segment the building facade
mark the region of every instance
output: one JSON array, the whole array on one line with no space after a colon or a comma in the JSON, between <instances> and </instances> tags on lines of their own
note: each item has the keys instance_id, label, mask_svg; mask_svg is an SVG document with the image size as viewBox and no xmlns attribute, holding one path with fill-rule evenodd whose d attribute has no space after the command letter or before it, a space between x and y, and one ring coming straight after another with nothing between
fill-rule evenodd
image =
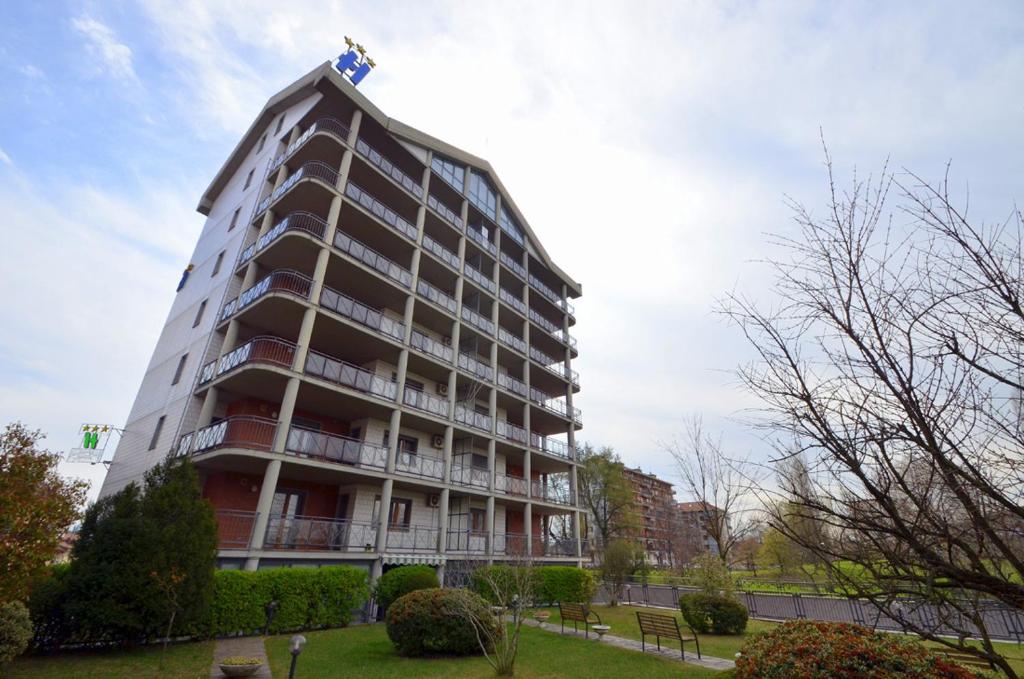
<instances>
[{"instance_id":1,"label":"building facade","mask_svg":"<svg viewBox=\"0 0 1024 679\"><path fill-rule=\"evenodd\" d=\"M720 553L719 545L708 526L721 515L721 510L713 505L702 502L683 502L676 505L679 528L678 532L679 540L679 557L682 563L688 562L700 553L709 552L716 555ZM725 530L724 539L728 534L729 521L727 516L724 525Z\"/></svg>"},{"instance_id":2,"label":"building facade","mask_svg":"<svg viewBox=\"0 0 1024 679\"><path fill-rule=\"evenodd\" d=\"M385 116L326 62L270 99L209 186L197 209L208 217L195 251L194 268L183 281L126 425L101 493L115 492L170 454L191 456L201 473L205 495L218 509L221 566L253 569L279 565L347 562L367 567L375 575L392 563L437 564L523 558L576 564L584 553L576 495L575 433L583 424L573 401L579 390L571 299L580 296L582 287L555 265L487 162Z\"/></svg>"},{"instance_id":3,"label":"building facade","mask_svg":"<svg viewBox=\"0 0 1024 679\"><path fill-rule=\"evenodd\" d=\"M673 547L676 536L676 528L674 524L675 506L673 484L640 470L623 467L623 476L633 490L635 508L637 516L637 540L644 550L647 563L652 566L669 568L675 566Z\"/></svg>"}]
</instances>

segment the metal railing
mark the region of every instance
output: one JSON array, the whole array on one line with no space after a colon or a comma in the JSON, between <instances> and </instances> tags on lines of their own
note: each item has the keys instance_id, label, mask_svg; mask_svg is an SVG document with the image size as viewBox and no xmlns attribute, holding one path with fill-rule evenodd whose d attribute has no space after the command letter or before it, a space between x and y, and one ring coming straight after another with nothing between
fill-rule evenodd
<instances>
[{"instance_id":1,"label":"metal railing","mask_svg":"<svg viewBox=\"0 0 1024 679\"><path fill-rule=\"evenodd\" d=\"M386 447L345 436L325 433L297 426L291 426L286 443L285 454L370 469L382 470L386 468L388 452Z\"/></svg>"},{"instance_id":2,"label":"metal railing","mask_svg":"<svg viewBox=\"0 0 1024 679\"><path fill-rule=\"evenodd\" d=\"M397 391L395 383L385 379L366 369L315 351L310 351L307 357L305 368L305 374L316 376L331 382L363 392L378 396L388 400L394 400Z\"/></svg>"},{"instance_id":3,"label":"metal railing","mask_svg":"<svg viewBox=\"0 0 1024 679\"><path fill-rule=\"evenodd\" d=\"M424 193L421 185L400 169L387 157L365 142L362 138L357 138L355 145L355 150L399 185L418 199L422 199Z\"/></svg>"},{"instance_id":4,"label":"metal railing","mask_svg":"<svg viewBox=\"0 0 1024 679\"><path fill-rule=\"evenodd\" d=\"M449 411L449 403L447 399L442 399L435 397L420 390L406 387L404 391L403 400L404 404L440 417L447 419Z\"/></svg>"},{"instance_id":5,"label":"metal railing","mask_svg":"<svg viewBox=\"0 0 1024 679\"><path fill-rule=\"evenodd\" d=\"M275 189L258 204L254 217L265 211L269 206L280 198L302 180L306 179L322 181L335 189L338 179L338 171L323 161L307 161L278 187Z\"/></svg>"},{"instance_id":6,"label":"metal railing","mask_svg":"<svg viewBox=\"0 0 1024 679\"><path fill-rule=\"evenodd\" d=\"M495 490L511 495L522 496L524 497L528 495L528 484L526 478L514 476L499 472L495 472Z\"/></svg>"},{"instance_id":7,"label":"metal railing","mask_svg":"<svg viewBox=\"0 0 1024 679\"><path fill-rule=\"evenodd\" d=\"M520 262L518 262L509 255L503 252L499 252L499 261L523 280L527 280L527 271Z\"/></svg>"},{"instance_id":8,"label":"metal railing","mask_svg":"<svg viewBox=\"0 0 1024 679\"><path fill-rule=\"evenodd\" d=\"M457 254L450 250L425 233L422 238L422 243L423 247L441 259L444 263L457 272L459 268L459 258Z\"/></svg>"},{"instance_id":9,"label":"metal railing","mask_svg":"<svg viewBox=\"0 0 1024 679\"><path fill-rule=\"evenodd\" d=\"M251 544L254 529L258 513L253 511L222 509L217 509L216 514L218 537L218 548L223 549L248 549Z\"/></svg>"},{"instance_id":10,"label":"metal railing","mask_svg":"<svg viewBox=\"0 0 1024 679\"><path fill-rule=\"evenodd\" d=\"M396 459L395 471L399 473L427 478L442 479L444 474L444 458L436 456L424 454L420 452L415 453L399 450Z\"/></svg>"},{"instance_id":11,"label":"metal railing","mask_svg":"<svg viewBox=\"0 0 1024 679\"><path fill-rule=\"evenodd\" d=\"M271 162L269 171L274 171L284 163L316 133L323 132L330 134L338 139L343 143L346 143L349 135L349 128L342 122L334 118L325 117L319 119L310 125L299 138L289 145L285 151Z\"/></svg>"},{"instance_id":12,"label":"metal railing","mask_svg":"<svg viewBox=\"0 0 1024 679\"><path fill-rule=\"evenodd\" d=\"M412 525L408 526L392 524L388 526L386 543L387 549L402 551L437 551L440 529L433 527Z\"/></svg>"},{"instance_id":13,"label":"metal railing","mask_svg":"<svg viewBox=\"0 0 1024 679\"><path fill-rule=\"evenodd\" d=\"M499 299L511 306L522 314L527 314L527 307L520 297L502 287L501 287L498 292Z\"/></svg>"},{"instance_id":14,"label":"metal railing","mask_svg":"<svg viewBox=\"0 0 1024 679\"><path fill-rule=\"evenodd\" d=\"M286 269L281 269L272 272L236 297L225 304L220 317L221 323L263 296L272 293L280 293L293 295L302 299L308 299L312 288L312 279L297 271Z\"/></svg>"},{"instance_id":15,"label":"metal railing","mask_svg":"<svg viewBox=\"0 0 1024 679\"><path fill-rule=\"evenodd\" d=\"M578 386L579 382L579 377L578 372L567 367L563 360L556 359L548 355L542 351L531 345L529 348L529 357L545 369L561 378L571 380L573 384Z\"/></svg>"},{"instance_id":16,"label":"metal railing","mask_svg":"<svg viewBox=\"0 0 1024 679\"><path fill-rule=\"evenodd\" d=\"M377 526L370 522L307 516L278 516L269 518L263 548L269 550L324 551L373 551L376 540Z\"/></svg>"},{"instance_id":17,"label":"metal railing","mask_svg":"<svg viewBox=\"0 0 1024 679\"><path fill-rule=\"evenodd\" d=\"M382 334L400 341L404 340L404 324L386 316L382 310L376 309L354 299L346 294L324 286L321 293L320 302L321 306Z\"/></svg>"},{"instance_id":18,"label":"metal railing","mask_svg":"<svg viewBox=\"0 0 1024 679\"><path fill-rule=\"evenodd\" d=\"M525 354L527 350L526 342L521 338L504 328L499 326L497 334L500 341L504 344Z\"/></svg>"},{"instance_id":19,"label":"metal railing","mask_svg":"<svg viewBox=\"0 0 1024 679\"><path fill-rule=\"evenodd\" d=\"M531 498L553 503L571 506L575 506L575 498L567 482L546 482L543 480L533 480L531 483Z\"/></svg>"},{"instance_id":20,"label":"metal railing","mask_svg":"<svg viewBox=\"0 0 1024 679\"><path fill-rule=\"evenodd\" d=\"M260 336L250 340L221 357L216 372L216 376L222 375L244 364L251 363L265 363L291 369L293 364L296 348L294 343L271 336Z\"/></svg>"},{"instance_id":21,"label":"metal railing","mask_svg":"<svg viewBox=\"0 0 1024 679\"><path fill-rule=\"evenodd\" d=\"M177 455L195 454L215 449L230 447L260 450L268 450L272 447L277 425L276 420L251 416L232 416L182 436L177 449Z\"/></svg>"},{"instance_id":22,"label":"metal railing","mask_svg":"<svg viewBox=\"0 0 1024 679\"><path fill-rule=\"evenodd\" d=\"M303 231L322 241L327 230L327 222L313 213L302 211L297 211L289 214L241 252L236 269L243 264L247 263L253 256L264 249L287 231Z\"/></svg>"},{"instance_id":23,"label":"metal railing","mask_svg":"<svg viewBox=\"0 0 1024 679\"><path fill-rule=\"evenodd\" d=\"M486 531L475 531L470 529L456 530L449 529L447 533L447 550L455 552L462 552L474 554L483 554L487 553L487 541L488 535Z\"/></svg>"},{"instance_id":24,"label":"metal railing","mask_svg":"<svg viewBox=\"0 0 1024 679\"><path fill-rule=\"evenodd\" d=\"M465 231L469 239L492 256L497 256L497 246L489 240L483 233L470 226Z\"/></svg>"},{"instance_id":25,"label":"metal railing","mask_svg":"<svg viewBox=\"0 0 1024 679\"><path fill-rule=\"evenodd\" d=\"M437 341L418 330L412 329L410 337L410 345L414 348L420 351L431 355L448 363L452 362L454 354L452 347Z\"/></svg>"},{"instance_id":26,"label":"metal railing","mask_svg":"<svg viewBox=\"0 0 1024 679\"><path fill-rule=\"evenodd\" d=\"M478 413L471 407L467 407L456 402L454 417L455 421L473 428L489 433L491 430L491 416Z\"/></svg>"},{"instance_id":27,"label":"metal railing","mask_svg":"<svg viewBox=\"0 0 1024 679\"><path fill-rule=\"evenodd\" d=\"M525 428L510 422L499 420L496 424L496 431L497 435L505 438L511 441L525 444L527 441L527 432Z\"/></svg>"},{"instance_id":28,"label":"metal railing","mask_svg":"<svg viewBox=\"0 0 1024 679\"><path fill-rule=\"evenodd\" d=\"M561 297L561 295L553 290L531 273L528 278L529 284L544 297L561 309L569 313L570 315L574 315L575 311L571 303Z\"/></svg>"},{"instance_id":29,"label":"metal railing","mask_svg":"<svg viewBox=\"0 0 1024 679\"><path fill-rule=\"evenodd\" d=\"M559 539L548 537L533 536L533 556L547 556L576 557L576 540L573 538L561 538Z\"/></svg>"},{"instance_id":30,"label":"metal railing","mask_svg":"<svg viewBox=\"0 0 1024 679\"><path fill-rule=\"evenodd\" d=\"M495 324L489 319L484 317L476 311L464 305L461 310L461 315L462 319L482 332L486 334L493 335L495 331Z\"/></svg>"},{"instance_id":31,"label":"metal railing","mask_svg":"<svg viewBox=\"0 0 1024 679\"><path fill-rule=\"evenodd\" d=\"M570 417L570 410L567 402L558 398L545 393L533 387L530 387L530 399L532 403L541 407L546 410L555 414L566 418ZM582 423L582 415L579 408L572 407L572 418L577 422Z\"/></svg>"},{"instance_id":32,"label":"metal railing","mask_svg":"<svg viewBox=\"0 0 1024 679\"><path fill-rule=\"evenodd\" d=\"M515 556L525 556L527 552L528 539L525 533L505 533L496 533L493 537L493 553Z\"/></svg>"},{"instance_id":33,"label":"metal railing","mask_svg":"<svg viewBox=\"0 0 1024 679\"><path fill-rule=\"evenodd\" d=\"M457 305L456 300L450 295L442 291L422 278L417 280L417 293L453 314L456 313Z\"/></svg>"},{"instance_id":34,"label":"metal railing","mask_svg":"<svg viewBox=\"0 0 1024 679\"><path fill-rule=\"evenodd\" d=\"M525 397L527 393L527 389L524 382L506 373L499 372L497 375L497 381L498 385L520 396Z\"/></svg>"},{"instance_id":35,"label":"metal railing","mask_svg":"<svg viewBox=\"0 0 1024 679\"><path fill-rule=\"evenodd\" d=\"M393 228L405 237L414 242L417 240L418 231L416 227L382 202L351 181L347 181L345 188L345 195L357 203L369 212Z\"/></svg>"},{"instance_id":36,"label":"metal railing","mask_svg":"<svg viewBox=\"0 0 1024 679\"><path fill-rule=\"evenodd\" d=\"M341 231L336 231L334 239L334 246L340 250L404 286L410 289L412 282L412 275L410 271L387 257Z\"/></svg>"},{"instance_id":37,"label":"metal railing","mask_svg":"<svg viewBox=\"0 0 1024 679\"><path fill-rule=\"evenodd\" d=\"M577 348L577 340L562 329L535 310L531 308L529 311L529 316L530 320L547 332L556 340L573 348Z\"/></svg>"},{"instance_id":38,"label":"metal railing","mask_svg":"<svg viewBox=\"0 0 1024 679\"><path fill-rule=\"evenodd\" d=\"M482 357L476 357L459 351L458 358L458 367L485 381L490 381L493 376L493 371L489 363L485 363Z\"/></svg>"},{"instance_id":39,"label":"metal railing","mask_svg":"<svg viewBox=\"0 0 1024 679\"><path fill-rule=\"evenodd\" d=\"M478 285L492 294L496 292L497 287L494 281L479 270L467 262L464 267L464 275Z\"/></svg>"},{"instance_id":40,"label":"metal railing","mask_svg":"<svg viewBox=\"0 0 1024 679\"><path fill-rule=\"evenodd\" d=\"M453 484L476 487L485 489L489 487L490 479L490 473L488 469L475 467L471 464L453 463L451 470L451 481Z\"/></svg>"},{"instance_id":41,"label":"metal railing","mask_svg":"<svg viewBox=\"0 0 1024 679\"><path fill-rule=\"evenodd\" d=\"M568 459L574 459L573 452L567 443L563 441L544 436L536 432L530 432L530 443L531 447L549 454Z\"/></svg>"},{"instance_id":42,"label":"metal railing","mask_svg":"<svg viewBox=\"0 0 1024 679\"><path fill-rule=\"evenodd\" d=\"M428 194L427 199L428 206L444 219L457 229L463 231L463 223L460 216L441 201L432 195Z\"/></svg>"}]
</instances>

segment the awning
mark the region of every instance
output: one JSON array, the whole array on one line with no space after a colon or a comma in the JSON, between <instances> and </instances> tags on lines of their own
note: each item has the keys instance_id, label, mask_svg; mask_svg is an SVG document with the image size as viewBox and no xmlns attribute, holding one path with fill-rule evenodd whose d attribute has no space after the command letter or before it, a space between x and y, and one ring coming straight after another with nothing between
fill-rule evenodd
<instances>
[{"instance_id":1,"label":"awning","mask_svg":"<svg viewBox=\"0 0 1024 679\"><path fill-rule=\"evenodd\" d=\"M385 554L381 556L383 564L387 565L396 564L403 565L412 564L440 565L446 563L446 556L441 554Z\"/></svg>"}]
</instances>

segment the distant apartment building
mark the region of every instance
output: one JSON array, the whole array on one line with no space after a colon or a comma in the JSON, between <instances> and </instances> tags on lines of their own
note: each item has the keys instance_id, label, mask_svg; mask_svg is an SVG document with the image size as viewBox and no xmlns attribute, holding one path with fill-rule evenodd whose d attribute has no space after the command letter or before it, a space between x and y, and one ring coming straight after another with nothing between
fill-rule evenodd
<instances>
[{"instance_id":1,"label":"distant apartment building","mask_svg":"<svg viewBox=\"0 0 1024 679\"><path fill-rule=\"evenodd\" d=\"M721 510L713 505L702 502L684 502L676 504L676 513L678 524L678 556L684 564L700 553L707 552L718 555L720 551L718 543L709 531L709 527L716 516L720 516ZM728 531L728 518L726 518L726 526Z\"/></svg>"},{"instance_id":2,"label":"distant apartment building","mask_svg":"<svg viewBox=\"0 0 1024 679\"><path fill-rule=\"evenodd\" d=\"M579 390L572 299L581 296L581 286L555 264L488 162L386 116L326 62L270 99L214 178L197 207L207 220L135 401L101 494L116 492L170 454L192 457L200 471L205 494L218 510L221 566L251 569L282 565L358 564L377 574L390 565L521 558L576 564L586 552L580 538L575 437L583 420L573 401Z\"/></svg>"},{"instance_id":3,"label":"distant apartment building","mask_svg":"<svg viewBox=\"0 0 1024 679\"><path fill-rule=\"evenodd\" d=\"M673 549L676 529L674 518L674 497L673 484L663 480L654 475L642 472L639 468L635 469L623 467L623 475L633 490L638 522L636 539L644 550L648 565L659 567L674 567Z\"/></svg>"}]
</instances>

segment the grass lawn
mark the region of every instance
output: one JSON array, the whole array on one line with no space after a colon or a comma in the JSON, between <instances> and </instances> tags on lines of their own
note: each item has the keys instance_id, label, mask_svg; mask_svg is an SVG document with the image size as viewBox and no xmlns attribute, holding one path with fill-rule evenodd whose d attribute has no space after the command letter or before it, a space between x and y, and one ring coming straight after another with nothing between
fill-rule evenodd
<instances>
[{"instance_id":1,"label":"grass lawn","mask_svg":"<svg viewBox=\"0 0 1024 679\"><path fill-rule=\"evenodd\" d=\"M72 677L76 679L205 679L209 677L212 664L214 641L199 642L168 646L164 671L159 671L161 647L151 647L129 650L115 650L66 653L21 657L5 668L3 676L9 679L66 679Z\"/></svg>"},{"instance_id":2,"label":"grass lawn","mask_svg":"<svg viewBox=\"0 0 1024 679\"><path fill-rule=\"evenodd\" d=\"M335 630L306 633L308 642L298 662L297 675L329 679L333 677L360 677L364 679L409 679L423 677L444 677L448 679L490 678L495 674L483 657L455 658L405 658L397 656L382 623ZM628 677L691 679L729 675L661 658L619 649L605 644L552 634L524 626L515 676L520 679L575 679L584 675L589 679L621 679ZM267 639L266 648L274 677L287 677L290 656L288 649L290 634Z\"/></svg>"}]
</instances>

